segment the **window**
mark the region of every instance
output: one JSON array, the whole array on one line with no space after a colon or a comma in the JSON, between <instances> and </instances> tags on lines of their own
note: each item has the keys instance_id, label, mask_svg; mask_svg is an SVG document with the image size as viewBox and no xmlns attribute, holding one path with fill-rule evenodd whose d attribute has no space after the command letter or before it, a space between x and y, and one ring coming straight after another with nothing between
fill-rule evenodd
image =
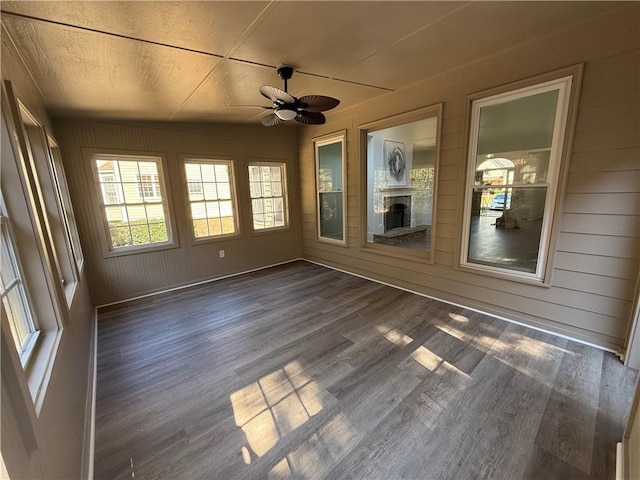
<instances>
[{"instance_id":1,"label":"window","mask_svg":"<svg viewBox=\"0 0 640 480\"><path fill-rule=\"evenodd\" d=\"M114 173L102 172L98 172L102 193L105 204L117 204L122 202L122 198L120 195L120 190L116 184L116 179Z\"/></svg>"},{"instance_id":2,"label":"window","mask_svg":"<svg viewBox=\"0 0 640 480\"><path fill-rule=\"evenodd\" d=\"M138 183L138 196L142 199L147 199L156 200L161 197L158 180L158 176L154 174L141 174L135 176Z\"/></svg>"},{"instance_id":3,"label":"window","mask_svg":"<svg viewBox=\"0 0 640 480\"><path fill-rule=\"evenodd\" d=\"M184 159L184 165L193 235L196 240L237 235L238 231L233 180L233 166L231 161L223 160L197 159Z\"/></svg>"},{"instance_id":4,"label":"window","mask_svg":"<svg viewBox=\"0 0 640 480\"><path fill-rule=\"evenodd\" d=\"M250 187L253 227L254 231L261 231L285 228L288 226L288 218L286 196L286 172L284 163L264 162L249 163L248 171Z\"/></svg>"},{"instance_id":5,"label":"window","mask_svg":"<svg viewBox=\"0 0 640 480\"><path fill-rule=\"evenodd\" d=\"M487 97L474 99L471 103L471 120L463 242L461 267L540 282L544 281L558 184L572 82L572 77L568 76L536 85Z\"/></svg>"},{"instance_id":6,"label":"window","mask_svg":"<svg viewBox=\"0 0 640 480\"><path fill-rule=\"evenodd\" d=\"M0 275L1 279L0 294L4 310L8 318L12 335L23 366L25 366L30 357L39 334L32 312L30 301L23 280L23 275L20 263L15 251L15 241L9 221L4 210L4 202L2 202L1 223L1 241Z\"/></svg>"},{"instance_id":7,"label":"window","mask_svg":"<svg viewBox=\"0 0 640 480\"><path fill-rule=\"evenodd\" d=\"M318 239L331 243L346 244L345 232L346 228L346 216L345 185L346 177L345 140L346 134L343 132L339 134L321 138L315 141L317 209Z\"/></svg>"},{"instance_id":8,"label":"window","mask_svg":"<svg viewBox=\"0 0 640 480\"><path fill-rule=\"evenodd\" d=\"M366 155L363 174L366 179L365 197L366 223L364 246L382 253L405 256L433 261L432 251L435 236L434 225L439 149L440 122L442 105L435 105L360 127Z\"/></svg>"},{"instance_id":9,"label":"window","mask_svg":"<svg viewBox=\"0 0 640 480\"><path fill-rule=\"evenodd\" d=\"M74 214L71 202L59 148L54 140L48 136L48 141L50 156L50 164L52 181L56 191L68 244L72 252L78 273L82 270L84 259Z\"/></svg>"},{"instance_id":10,"label":"window","mask_svg":"<svg viewBox=\"0 0 640 480\"><path fill-rule=\"evenodd\" d=\"M73 298L75 265L70 250L65 245L66 238L59 206L59 199L51 173L47 137L43 129L16 98L10 81L3 81L2 88L1 142L2 158L0 164L2 189L0 237L0 286L3 347L17 348L9 354L25 368L17 378L30 393L36 415L40 415L62 334L64 321L68 318L69 306Z\"/></svg>"},{"instance_id":11,"label":"window","mask_svg":"<svg viewBox=\"0 0 640 480\"><path fill-rule=\"evenodd\" d=\"M173 243L165 191L162 181L162 158L153 156L138 156L103 154L94 154L91 159L99 189L101 208L108 240L108 249L115 252L135 250L156 246L165 246Z\"/></svg>"},{"instance_id":12,"label":"window","mask_svg":"<svg viewBox=\"0 0 640 480\"><path fill-rule=\"evenodd\" d=\"M65 297L67 306L71 305L75 294L79 273L74 257L72 240L69 234L68 225L68 218L62 195L61 181L49 147L48 138L44 129L35 118L19 100L13 99L15 106L16 126L20 129L23 153L25 160L25 173L30 183L30 189L34 196L35 207L46 241L45 247L47 251L52 272L59 282L60 295Z\"/></svg>"}]
</instances>

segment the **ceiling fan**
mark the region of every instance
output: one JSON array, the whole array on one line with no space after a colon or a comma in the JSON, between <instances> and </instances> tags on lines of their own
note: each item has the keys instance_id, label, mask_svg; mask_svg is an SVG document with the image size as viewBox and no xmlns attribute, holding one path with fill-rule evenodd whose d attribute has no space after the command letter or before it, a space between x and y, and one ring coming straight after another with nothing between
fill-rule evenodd
<instances>
[{"instance_id":1,"label":"ceiling fan","mask_svg":"<svg viewBox=\"0 0 640 480\"><path fill-rule=\"evenodd\" d=\"M262 95L273 102L272 106L250 106L274 111L262 118L261 123L265 126L273 126L289 120L294 120L299 123L313 125L324 124L326 120L325 116L321 112L335 108L340 102L339 100L331 97L319 95L308 95L298 98L293 96L287 92L287 81L292 77L294 69L289 66L281 66L277 68L278 77L284 80L284 91L268 85L262 86L259 90Z\"/></svg>"}]
</instances>

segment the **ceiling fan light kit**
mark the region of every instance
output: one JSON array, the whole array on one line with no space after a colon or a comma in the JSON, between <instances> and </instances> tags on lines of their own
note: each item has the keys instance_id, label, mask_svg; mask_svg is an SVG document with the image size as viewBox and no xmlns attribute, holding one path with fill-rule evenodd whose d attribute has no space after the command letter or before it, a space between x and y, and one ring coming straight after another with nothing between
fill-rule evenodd
<instances>
[{"instance_id":1,"label":"ceiling fan light kit","mask_svg":"<svg viewBox=\"0 0 640 480\"><path fill-rule=\"evenodd\" d=\"M260 87L259 91L266 98L272 101L272 106L253 106L256 108L269 109L274 111L262 118L261 123L265 126L273 126L285 121L295 120L298 123L310 125L324 124L326 121L325 115L320 113L334 108L341 102L337 99L321 95L308 95L297 98L288 93L288 80L293 76L294 68L290 66L280 66L277 70L277 74L284 82L284 91L268 85Z\"/></svg>"}]
</instances>

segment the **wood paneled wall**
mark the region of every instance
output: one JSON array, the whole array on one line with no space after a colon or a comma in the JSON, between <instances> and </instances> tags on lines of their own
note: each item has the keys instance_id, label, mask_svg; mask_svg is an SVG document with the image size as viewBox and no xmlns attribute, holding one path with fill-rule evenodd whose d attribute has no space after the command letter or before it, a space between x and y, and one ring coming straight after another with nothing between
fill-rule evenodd
<instances>
[{"instance_id":1,"label":"wood paneled wall","mask_svg":"<svg viewBox=\"0 0 640 480\"><path fill-rule=\"evenodd\" d=\"M629 320L640 256L640 88L640 31L638 27L640 4L630 3L608 13L523 45L508 47L492 56L466 64L407 88L328 116L327 125L300 130L299 141L303 251L305 258L405 288L616 350L623 344ZM456 269L454 259L459 253L466 154L464 146L466 95L578 63L585 64L573 149L561 212L561 221L551 288L546 288L493 278ZM359 125L440 102L444 102L436 225L435 264L431 265L387 257L360 249L360 231L363 221L359 216L361 197ZM312 138L343 129L347 129L348 203L348 249L316 242Z\"/></svg>"},{"instance_id":2,"label":"wood paneled wall","mask_svg":"<svg viewBox=\"0 0 640 480\"><path fill-rule=\"evenodd\" d=\"M267 129L261 126L201 124L113 122L58 120L55 124L84 250L92 300L99 306L146 294L299 258L301 254L298 199L298 183L295 130L289 128ZM166 186L170 193L171 209L174 215L178 247L174 248L106 258L100 242L101 221L96 215L97 198L87 149L101 149L137 152L156 152L166 155L168 170L164 172ZM183 192L180 156L188 154L212 157L232 158L234 162L239 215L242 237L200 243L195 245L191 242L187 200ZM282 231L253 234L251 228L251 214L247 173L248 160L278 161L286 163L290 214L290 228ZM225 258L218 257L221 249L225 250Z\"/></svg>"}]
</instances>

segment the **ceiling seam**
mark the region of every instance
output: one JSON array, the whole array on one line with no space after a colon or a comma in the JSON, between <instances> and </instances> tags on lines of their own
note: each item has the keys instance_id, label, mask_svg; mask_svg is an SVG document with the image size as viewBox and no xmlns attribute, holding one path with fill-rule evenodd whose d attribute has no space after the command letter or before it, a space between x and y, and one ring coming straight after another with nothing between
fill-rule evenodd
<instances>
[{"instance_id":1,"label":"ceiling seam","mask_svg":"<svg viewBox=\"0 0 640 480\"><path fill-rule=\"evenodd\" d=\"M461 6L441 16L425 25L424 25L399 39L378 49L365 57L343 68L335 73L337 75L350 69L385 50L407 39L428 27L433 25L456 13L470 5L472 2L466 2Z\"/></svg>"},{"instance_id":2,"label":"ceiling seam","mask_svg":"<svg viewBox=\"0 0 640 480\"><path fill-rule=\"evenodd\" d=\"M224 55L225 58L230 58L233 53L239 49L242 44L246 41L247 37L251 35L266 18L279 6L280 2L276 1L271 1L253 20L236 39ZM246 60L237 59L241 62ZM247 63L255 63L253 62L247 61ZM276 68L274 65L272 68Z\"/></svg>"},{"instance_id":3,"label":"ceiling seam","mask_svg":"<svg viewBox=\"0 0 640 480\"><path fill-rule=\"evenodd\" d=\"M253 20L236 39L228 50L221 56L224 59L272 68L276 68L270 65L265 65L254 62L249 62L238 59L231 59L230 57L234 51L238 49L247 38L277 6L277 2L271 1ZM218 66L220 62L217 62L187 96L184 100L169 117L169 120L173 120L175 116L179 113L200 88L212 74Z\"/></svg>"}]
</instances>

